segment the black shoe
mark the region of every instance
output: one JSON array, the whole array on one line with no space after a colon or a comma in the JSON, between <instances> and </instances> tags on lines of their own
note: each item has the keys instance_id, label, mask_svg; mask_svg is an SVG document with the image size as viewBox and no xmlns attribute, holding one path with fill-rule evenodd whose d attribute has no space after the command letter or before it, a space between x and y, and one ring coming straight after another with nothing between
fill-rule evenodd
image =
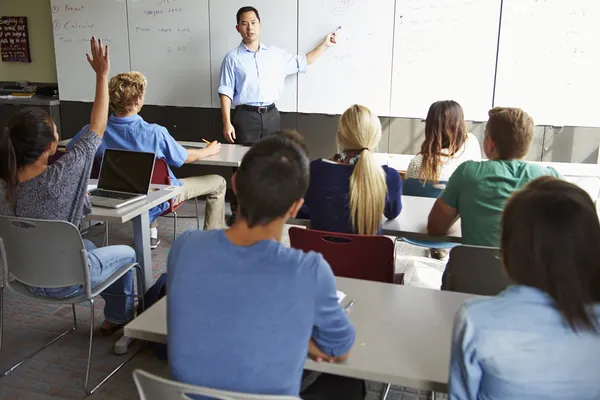
<instances>
[{"instance_id":1,"label":"black shoe","mask_svg":"<svg viewBox=\"0 0 600 400\"><path fill-rule=\"evenodd\" d=\"M151 244L150 248L153 250L157 248L161 241L159 238L152 238L151 236Z\"/></svg>"}]
</instances>

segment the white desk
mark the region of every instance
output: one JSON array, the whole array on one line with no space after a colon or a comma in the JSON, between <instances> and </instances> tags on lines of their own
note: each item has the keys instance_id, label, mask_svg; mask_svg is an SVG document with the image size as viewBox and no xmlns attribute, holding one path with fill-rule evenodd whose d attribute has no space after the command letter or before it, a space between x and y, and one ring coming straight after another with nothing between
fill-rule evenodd
<instances>
[{"instance_id":1,"label":"white desk","mask_svg":"<svg viewBox=\"0 0 600 400\"><path fill-rule=\"evenodd\" d=\"M93 206L91 215L85 217L89 220L117 223L124 223L129 221L133 221L134 235L134 246L136 253L136 259L144 271L145 283L147 289L153 285L151 253L150 242L150 233L149 210L154 207L163 203L177 196L182 192L182 188L178 187L162 185L151 185L150 191L146 199L139 201L118 209L113 209ZM97 180L90 180L88 184L97 184Z\"/></svg>"},{"instance_id":2,"label":"white desk","mask_svg":"<svg viewBox=\"0 0 600 400\"><path fill-rule=\"evenodd\" d=\"M242 159L250 147L232 144L221 144L221 150L218 154L195 161L193 164L200 165L208 165L228 167L240 167ZM178 143L187 148L204 148L207 143L199 142L191 142L179 141Z\"/></svg>"},{"instance_id":3,"label":"white desk","mask_svg":"<svg viewBox=\"0 0 600 400\"><path fill-rule=\"evenodd\" d=\"M442 242L456 242L460 243L462 240L462 235L460 223L460 219L453 225L448 234L442 237L430 237L427 231L427 224L428 216L436 199L434 198L428 198L402 195L402 210L399 216L392 220L383 219L382 226L382 232L384 235L405 237L416 240L426 240Z\"/></svg>"},{"instance_id":4,"label":"white desk","mask_svg":"<svg viewBox=\"0 0 600 400\"><path fill-rule=\"evenodd\" d=\"M424 390L447 391L452 329L455 314L464 300L472 295L387 284L343 278L337 278L338 288L348 294L344 302L356 301L349 315L357 331L356 341L347 361L339 364L317 363L311 360L306 360L305 369L411 387ZM162 343L167 343L166 297L165 297L139 317L125 326L125 335L133 338Z\"/></svg>"}]
</instances>

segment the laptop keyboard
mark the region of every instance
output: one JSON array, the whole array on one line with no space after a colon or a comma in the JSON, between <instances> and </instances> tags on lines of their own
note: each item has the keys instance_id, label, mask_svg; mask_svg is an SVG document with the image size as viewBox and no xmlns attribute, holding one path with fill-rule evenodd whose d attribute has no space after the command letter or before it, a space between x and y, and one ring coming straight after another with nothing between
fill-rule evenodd
<instances>
[{"instance_id":1,"label":"laptop keyboard","mask_svg":"<svg viewBox=\"0 0 600 400\"><path fill-rule=\"evenodd\" d=\"M91 197L92 196L109 198L113 199L126 200L139 196L136 194L131 194L121 193L110 191L100 189L96 189L90 192Z\"/></svg>"}]
</instances>

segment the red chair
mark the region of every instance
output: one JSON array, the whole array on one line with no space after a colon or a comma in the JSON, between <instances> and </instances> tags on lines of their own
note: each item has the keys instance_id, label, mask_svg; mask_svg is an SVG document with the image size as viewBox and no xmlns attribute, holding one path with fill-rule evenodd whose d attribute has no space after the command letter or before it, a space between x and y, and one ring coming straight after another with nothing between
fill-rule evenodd
<instances>
[{"instance_id":1,"label":"red chair","mask_svg":"<svg viewBox=\"0 0 600 400\"><path fill-rule=\"evenodd\" d=\"M337 233L312 230L295 227L290 227L289 232L291 247L305 251L314 251L322 254L326 261L330 264L335 276L387 283L394 283L394 242L386 236L373 236Z\"/></svg>"},{"instance_id":2,"label":"red chair","mask_svg":"<svg viewBox=\"0 0 600 400\"><path fill-rule=\"evenodd\" d=\"M171 185L171 179L169 175L169 169L168 165L164 159L156 159L155 163L151 182L154 184ZM177 204L175 199L169 199L169 208L159 216L166 216L169 214L173 214L174 222L174 230L173 241L176 237L177 227L177 214L176 210L185 202L182 202ZM195 201L196 211L197 228L200 229L200 222L198 214L198 203L197 198L194 198Z\"/></svg>"}]
</instances>

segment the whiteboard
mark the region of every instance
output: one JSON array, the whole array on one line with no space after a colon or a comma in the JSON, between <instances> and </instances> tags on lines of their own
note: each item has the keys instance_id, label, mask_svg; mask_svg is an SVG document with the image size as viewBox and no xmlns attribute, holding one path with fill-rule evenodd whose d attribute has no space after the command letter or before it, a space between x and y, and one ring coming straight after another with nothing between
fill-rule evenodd
<instances>
[{"instance_id":1,"label":"whiteboard","mask_svg":"<svg viewBox=\"0 0 600 400\"><path fill-rule=\"evenodd\" d=\"M145 74L148 80L148 86L145 103L153 105L161 105L203 107L211 107L211 99L209 29L209 17L208 0L128 0L128 8L131 68Z\"/></svg>"},{"instance_id":2,"label":"whiteboard","mask_svg":"<svg viewBox=\"0 0 600 400\"><path fill-rule=\"evenodd\" d=\"M210 17L212 33L210 38L211 54L212 86L212 94L213 107L220 108L220 102L218 93L221 65L226 53L240 44L242 36L235 30L236 20L236 14L239 8L250 5L256 8L259 12L263 28L261 35L261 40L264 44L275 46L293 54L298 53L297 8L297 0L278 0L275 7L272 0L255 0L251 3L244 0L210 0ZM292 112L297 111L297 75L289 75L286 80L284 92L282 98L276 103L278 110Z\"/></svg>"},{"instance_id":3,"label":"whiteboard","mask_svg":"<svg viewBox=\"0 0 600 400\"><path fill-rule=\"evenodd\" d=\"M103 40L110 47L109 52L111 63L111 76L121 72L130 71L126 5L125 0L105 0L101 2L94 0L51 0L51 6L53 22L54 43L59 87L61 100L82 101L93 102L95 91L95 75L86 58L85 54L90 52L90 42L92 35Z\"/></svg>"},{"instance_id":4,"label":"whiteboard","mask_svg":"<svg viewBox=\"0 0 600 400\"><path fill-rule=\"evenodd\" d=\"M299 5L299 52L309 52L323 40L327 34L341 26L338 44L327 51L317 62L310 66L307 74L299 74L298 103L299 112L312 113L341 114L352 104L357 103L367 106L379 116L389 115L390 109L394 12L394 0L300 0Z\"/></svg>"},{"instance_id":5,"label":"whiteboard","mask_svg":"<svg viewBox=\"0 0 600 400\"><path fill-rule=\"evenodd\" d=\"M441 100L454 100L460 103L468 120L486 121L488 110L492 107L500 14L501 0L398 0L396 4L392 88L391 115L396 117L425 118L431 103Z\"/></svg>"},{"instance_id":6,"label":"whiteboard","mask_svg":"<svg viewBox=\"0 0 600 400\"><path fill-rule=\"evenodd\" d=\"M600 46L598 41L600 37L600 2L596 0L504 0L495 97L494 105L521 107L530 114L538 125L578 126L600 126L600 114L598 110L597 99L600 92Z\"/></svg>"}]
</instances>

